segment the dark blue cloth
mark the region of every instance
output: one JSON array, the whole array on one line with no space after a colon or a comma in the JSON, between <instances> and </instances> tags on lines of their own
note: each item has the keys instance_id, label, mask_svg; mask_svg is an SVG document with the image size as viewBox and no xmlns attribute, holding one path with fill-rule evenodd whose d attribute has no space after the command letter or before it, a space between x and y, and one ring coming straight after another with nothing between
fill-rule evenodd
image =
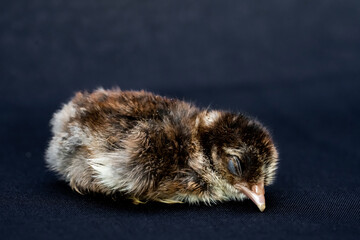
<instances>
[{"instance_id":1,"label":"dark blue cloth","mask_svg":"<svg viewBox=\"0 0 360 240\"><path fill-rule=\"evenodd\" d=\"M148 1L124 0L84 0L62 1L37 0L27 1L0 2L0 233L3 239L140 239L144 237L152 239L258 239L271 238L356 239L360 233L360 160L360 0L335 0L313 1L287 0L263 1L158 0ZM165 205L157 203L135 206L127 201L114 201L102 196L80 196L44 168L44 151L50 136L49 121L53 113L77 91L85 89L91 90L100 86L106 87L119 86L124 89L146 89L160 94L192 101L199 106L246 112L256 117L270 128L280 152L280 166L275 184L266 189L267 209L262 214L251 201L225 203L214 206Z\"/></svg>"}]
</instances>

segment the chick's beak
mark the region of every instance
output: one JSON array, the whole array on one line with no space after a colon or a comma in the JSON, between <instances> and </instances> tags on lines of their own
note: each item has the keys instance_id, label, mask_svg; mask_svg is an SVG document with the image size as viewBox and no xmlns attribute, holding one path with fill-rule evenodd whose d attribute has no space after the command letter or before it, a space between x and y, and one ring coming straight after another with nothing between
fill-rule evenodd
<instances>
[{"instance_id":1,"label":"chick's beak","mask_svg":"<svg viewBox=\"0 0 360 240\"><path fill-rule=\"evenodd\" d=\"M265 193L264 186L264 182L262 181L257 184L252 186L251 189L251 190L246 186L242 184L236 184L235 187L239 190L255 203L261 212L263 212L265 209L265 199L264 195Z\"/></svg>"}]
</instances>

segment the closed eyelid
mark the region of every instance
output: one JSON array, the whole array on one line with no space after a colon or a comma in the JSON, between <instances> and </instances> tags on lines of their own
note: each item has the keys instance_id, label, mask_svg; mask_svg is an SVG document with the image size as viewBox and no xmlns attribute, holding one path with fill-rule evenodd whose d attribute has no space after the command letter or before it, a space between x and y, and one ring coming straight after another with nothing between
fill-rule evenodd
<instances>
[{"instance_id":1,"label":"closed eyelid","mask_svg":"<svg viewBox=\"0 0 360 240\"><path fill-rule=\"evenodd\" d=\"M233 175L240 176L242 175L242 170L241 163L238 157L237 156L233 156L229 158L228 163L228 168L229 170Z\"/></svg>"},{"instance_id":2,"label":"closed eyelid","mask_svg":"<svg viewBox=\"0 0 360 240\"><path fill-rule=\"evenodd\" d=\"M228 168L231 173L235 175L237 175L237 172L234 164L232 160L229 160L228 163Z\"/></svg>"}]
</instances>

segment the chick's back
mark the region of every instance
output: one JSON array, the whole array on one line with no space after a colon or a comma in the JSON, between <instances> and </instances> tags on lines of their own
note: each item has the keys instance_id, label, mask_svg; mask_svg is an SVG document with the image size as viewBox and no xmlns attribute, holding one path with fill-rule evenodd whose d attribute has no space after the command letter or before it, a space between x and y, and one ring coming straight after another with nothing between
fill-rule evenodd
<instances>
[{"instance_id":1,"label":"chick's back","mask_svg":"<svg viewBox=\"0 0 360 240\"><path fill-rule=\"evenodd\" d=\"M74 98L59 111L55 113L51 122L53 136L46 153L47 165L69 183L71 187L79 192L99 192L107 194L119 192L135 199L165 200L184 190L189 183L188 180L196 175L189 167L189 159L193 159L200 152L199 145L194 141L196 133L194 126L199 110L191 105L182 101L162 97L143 91L121 91L117 89L110 91L100 89L92 93L77 93Z\"/></svg>"}]
</instances>

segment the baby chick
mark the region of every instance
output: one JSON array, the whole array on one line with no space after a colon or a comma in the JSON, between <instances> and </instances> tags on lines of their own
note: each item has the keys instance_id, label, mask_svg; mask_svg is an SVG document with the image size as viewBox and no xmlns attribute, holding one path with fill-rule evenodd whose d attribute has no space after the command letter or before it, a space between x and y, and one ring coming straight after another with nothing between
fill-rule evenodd
<instances>
[{"instance_id":1,"label":"baby chick","mask_svg":"<svg viewBox=\"0 0 360 240\"><path fill-rule=\"evenodd\" d=\"M242 200L247 197L251 199L262 212L265 208L264 186L272 184L277 166L278 154L268 131L257 121L242 114L220 111L203 110L183 101L163 97L144 91L123 91L119 89L107 90L100 89L91 93L77 93L75 97L53 116L51 122L53 135L46 153L46 160L48 167L69 183L72 188L80 193L91 192L99 192L107 195L120 194L138 203L149 201L157 201L167 203L178 203L182 202L195 203L203 202L207 204L231 200Z\"/></svg>"}]
</instances>

